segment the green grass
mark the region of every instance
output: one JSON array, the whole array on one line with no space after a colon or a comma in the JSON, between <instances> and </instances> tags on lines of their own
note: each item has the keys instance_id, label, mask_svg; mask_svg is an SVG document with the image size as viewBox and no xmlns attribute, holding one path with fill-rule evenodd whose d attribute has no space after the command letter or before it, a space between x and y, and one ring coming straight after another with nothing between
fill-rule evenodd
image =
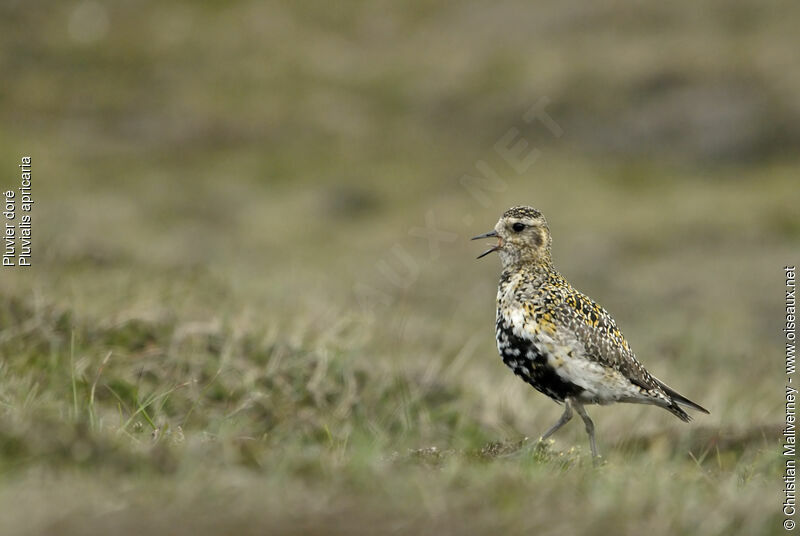
<instances>
[{"instance_id":1,"label":"green grass","mask_svg":"<svg viewBox=\"0 0 800 536\"><path fill-rule=\"evenodd\" d=\"M34 156L34 268L2 271L0 282L0 516L3 534L607 534L777 534L780 530L781 339L782 266L798 260L798 158L790 149L800 140L800 81L790 60L797 44L793 2L768 10L750 1L644 7L628 1L612 7L562 2L436 3L420 1L389 5L234 2L204 5L174 2L108 6L109 33L93 44L69 36L74 5L2 7L0 73L8 83L0 91L0 159L4 188L14 186L19 155ZM541 208L552 225L555 264L573 284L611 310L636 353L655 375L713 412L686 425L658 408L624 405L590 409L606 464L594 469L582 425L571 423L544 446L534 439L557 419L561 408L510 375L495 352L493 328L498 259L473 260L481 249L467 238L490 229L506 207L523 202ZM492 147L512 126L542 152L535 165L520 175L501 159ZM481 202L458 182L485 160L507 184ZM549 112L565 131L560 139L521 117L541 97L550 98ZM432 245L417 234L430 216L447 238Z\"/></svg>"}]
</instances>

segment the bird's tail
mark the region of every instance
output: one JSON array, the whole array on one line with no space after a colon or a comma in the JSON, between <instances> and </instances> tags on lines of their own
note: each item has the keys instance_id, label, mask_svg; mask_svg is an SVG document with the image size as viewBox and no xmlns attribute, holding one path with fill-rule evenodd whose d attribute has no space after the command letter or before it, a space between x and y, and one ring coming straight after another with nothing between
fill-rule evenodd
<instances>
[{"instance_id":1,"label":"bird's tail","mask_svg":"<svg viewBox=\"0 0 800 536\"><path fill-rule=\"evenodd\" d=\"M669 405L664 407L680 419L685 422L690 422L693 418L685 411L674 401Z\"/></svg>"},{"instance_id":2,"label":"bird's tail","mask_svg":"<svg viewBox=\"0 0 800 536\"><path fill-rule=\"evenodd\" d=\"M701 412L707 414L711 414L708 410L675 391L659 380L655 379L656 382L659 386L670 398L672 403L665 408L685 422L689 422L691 418L680 406L684 406Z\"/></svg>"}]
</instances>

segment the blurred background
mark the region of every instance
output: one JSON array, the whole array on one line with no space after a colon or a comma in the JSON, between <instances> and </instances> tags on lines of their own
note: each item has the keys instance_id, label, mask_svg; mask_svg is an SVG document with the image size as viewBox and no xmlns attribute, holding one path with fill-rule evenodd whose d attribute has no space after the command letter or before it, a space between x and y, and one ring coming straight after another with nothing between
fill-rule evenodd
<instances>
[{"instance_id":1,"label":"blurred background","mask_svg":"<svg viewBox=\"0 0 800 536\"><path fill-rule=\"evenodd\" d=\"M556 1L133 2L5 2L0 7L0 188L18 187L19 157L33 157L33 268L0 270L0 471L8 477L0 492L10 533L100 534L112 527L141 528L142 514L155 508L141 494L180 506L146 518L150 530L195 533L269 526L289 532L355 533L364 521L396 520L399 532L565 530L574 534L627 526L654 534L759 532L776 524L782 389L783 265L799 261L800 82L797 2L748 0L669 3ZM498 259L473 260L482 249L467 238L489 230L507 207L535 205L551 223L555 264L569 280L612 312L638 356L656 376L713 411L688 427L654 408L618 407L591 411L612 469L598 483L587 466L582 426L570 426L539 464L518 440L539 435L560 413L559 407L512 377L495 353L493 330ZM663 489L630 483L658 469L672 476ZM210 524L202 508L228 503L244 505ZM543 488L554 502L534 514L525 509ZM575 501L593 504L580 520L560 512ZM506 456L512 460L475 463L469 452ZM394 464L409 451L419 454L408 470ZM515 147L524 163L503 156L503 148ZM284 513L296 505L305 522ZM614 505L628 505L623 519Z\"/></svg>"}]
</instances>

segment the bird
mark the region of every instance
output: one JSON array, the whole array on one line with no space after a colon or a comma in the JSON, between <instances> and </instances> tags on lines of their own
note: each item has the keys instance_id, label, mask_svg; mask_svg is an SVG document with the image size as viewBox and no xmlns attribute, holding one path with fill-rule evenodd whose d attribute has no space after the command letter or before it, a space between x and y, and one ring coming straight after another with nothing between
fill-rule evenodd
<instances>
[{"instance_id":1,"label":"bird","mask_svg":"<svg viewBox=\"0 0 800 536\"><path fill-rule=\"evenodd\" d=\"M597 463L600 458L596 443L594 424L584 406L593 404L604 405L621 402L654 405L665 409L687 423L692 419L683 407L709 414L708 410L680 394L652 375L638 360L610 314L589 297L575 289L554 267L551 255L552 238L547 221L540 211L529 206L516 206L505 211L492 231L476 236L472 240L496 238L497 243L481 254L480 259L494 252L499 254L502 266L496 301L496 340L499 353L505 365L531 386L564 406L563 415L541 436L540 441L545 441L573 418L573 409L582 419L588 436L593 461Z\"/></svg>"}]
</instances>

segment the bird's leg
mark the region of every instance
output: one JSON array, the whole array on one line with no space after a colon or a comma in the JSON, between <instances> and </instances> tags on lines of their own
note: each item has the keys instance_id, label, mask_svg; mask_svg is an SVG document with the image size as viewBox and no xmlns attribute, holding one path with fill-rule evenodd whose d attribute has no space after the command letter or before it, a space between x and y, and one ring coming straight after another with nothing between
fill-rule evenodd
<instances>
[{"instance_id":1,"label":"bird's leg","mask_svg":"<svg viewBox=\"0 0 800 536\"><path fill-rule=\"evenodd\" d=\"M541 436L540 441L543 441L547 439L565 424L570 421L573 415L572 410L570 399L565 399L565 410L557 422Z\"/></svg>"},{"instance_id":2,"label":"bird's leg","mask_svg":"<svg viewBox=\"0 0 800 536\"><path fill-rule=\"evenodd\" d=\"M582 404L575 402L574 404L576 410L584 422L586 431L589 436L589 441L593 459L596 463L600 457L597 450L595 438L594 424L593 423Z\"/></svg>"}]
</instances>

